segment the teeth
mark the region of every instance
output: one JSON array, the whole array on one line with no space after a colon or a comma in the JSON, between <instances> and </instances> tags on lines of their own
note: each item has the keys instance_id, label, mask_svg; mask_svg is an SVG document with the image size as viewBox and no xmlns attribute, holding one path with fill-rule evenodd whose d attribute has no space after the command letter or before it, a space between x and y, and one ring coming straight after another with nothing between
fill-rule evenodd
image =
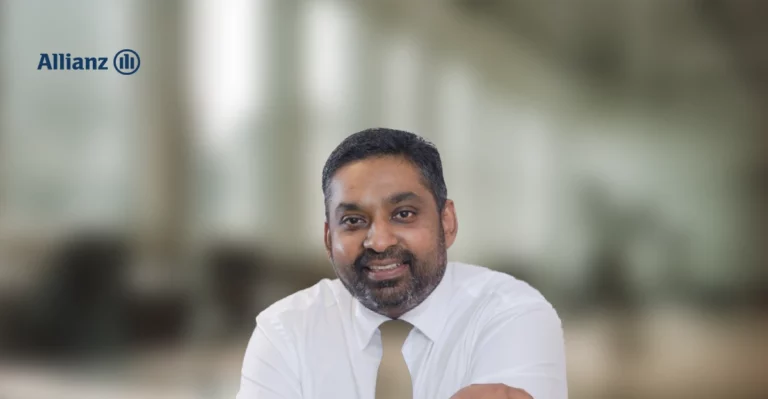
<instances>
[{"instance_id":1,"label":"teeth","mask_svg":"<svg viewBox=\"0 0 768 399\"><path fill-rule=\"evenodd\" d=\"M400 265L396 263L397 264L393 264L382 266L371 266L370 268L373 270L378 270L376 271L385 270L390 270L395 268Z\"/></svg>"}]
</instances>

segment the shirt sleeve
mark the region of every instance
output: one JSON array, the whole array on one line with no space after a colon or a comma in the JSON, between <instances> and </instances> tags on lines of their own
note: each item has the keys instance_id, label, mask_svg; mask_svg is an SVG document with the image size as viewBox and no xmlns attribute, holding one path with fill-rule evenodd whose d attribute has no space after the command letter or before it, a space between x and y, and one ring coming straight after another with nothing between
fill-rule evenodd
<instances>
[{"instance_id":1,"label":"shirt sleeve","mask_svg":"<svg viewBox=\"0 0 768 399\"><path fill-rule=\"evenodd\" d=\"M567 399L567 389L564 342L561 322L556 312L548 303L533 305L521 313L519 309L504 311L497 315L481 330L471 362L469 384L480 384L501 383L511 387L525 390L535 399Z\"/></svg>"},{"instance_id":2,"label":"shirt sleeve","mask_svg":"<svg viewBox=\"0 0 768 399\"><path fill-rule=\"evenodd\" d=\"M275 320L257 318L257 325L247 347L243 363L240 388L236 398L241 399L302 399L300 384L298 362L287 335L279 321Z\"/></svg>"}]
</instances>

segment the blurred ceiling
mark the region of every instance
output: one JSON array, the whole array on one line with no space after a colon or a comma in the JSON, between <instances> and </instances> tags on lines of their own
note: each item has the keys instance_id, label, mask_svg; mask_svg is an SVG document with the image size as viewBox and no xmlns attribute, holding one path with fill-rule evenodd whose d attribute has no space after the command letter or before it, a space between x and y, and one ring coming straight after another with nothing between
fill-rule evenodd
<instances>
[{"instance_id":1,"label":"blurred ceiling","mask_svg":"<svg viewBox=\"0 0 768 399\"><path fill-rule=\"evenodd\" d=\"M768 3L757 0L699 0L691 2L650 0L613 1L609 0L583 0L579 1L547 0L533 2L520 0L454 0L455 4L467 14L504 27L511 34L525 39L535 48L566 69L575 70L592 83L629 91L634 96L644 96L653 101L683 97L720 94L735 84L746 84L754 95L765 97L768 93L766 74L768 59L763 39L768 35Z\"/></svg>"},{"instance_id":2,"label":"blurred ceiling","mask_svg":"<svg viewBox=\"0 0 768 399\"><path fill-rule=\"evenodd\" d=\"M765 23L768 18L768 3L757 0L699 0L697 10L704 21L720 38L735 60L740 71L747 80L753 93L763 101L768 101L768 49L765 45L768 34L768 24Z\"/></svg>"}]
</instances>

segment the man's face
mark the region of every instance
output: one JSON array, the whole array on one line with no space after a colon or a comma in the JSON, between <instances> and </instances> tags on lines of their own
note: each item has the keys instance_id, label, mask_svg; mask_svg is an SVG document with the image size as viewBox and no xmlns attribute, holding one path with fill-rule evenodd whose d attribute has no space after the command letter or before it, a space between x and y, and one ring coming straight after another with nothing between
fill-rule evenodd
<instances>
[{"instance_id":1,"label":"man's face","mask_svg":"<svg viewBox=\"0 0 768 399\"><path fill-rule=\"evenodd\" d=\"M388 156L365 159L348 164L338 170L331 180L328 202L328 219L325 225L325 245L336 274L352 294L365 306L372 310L390 317L398 317L423 301L439 283L444 273L447 260L447 249L453 242L457 228L454 206L451 200L447 201L443 211L439 213L433 196L426 186L418 168L403 157Z\"/></svg>"}]
</instances>

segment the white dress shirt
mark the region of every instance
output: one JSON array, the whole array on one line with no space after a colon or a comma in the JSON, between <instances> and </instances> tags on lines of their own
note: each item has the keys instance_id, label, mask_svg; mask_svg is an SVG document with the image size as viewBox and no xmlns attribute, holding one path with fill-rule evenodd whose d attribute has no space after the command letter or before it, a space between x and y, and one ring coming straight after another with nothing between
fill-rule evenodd
<instances>
[{"instance_id":1,"label":"white dress shirt","mask_svg":"<svg viewBox=\"0 0 768 399\"><path fill-rule=\"evenodd\" d=\"M561 322L556 312L539 292L527 284L508 275L478 266L450 262L441 283L424 302L401 317L415 326L403 345L403 354L412 377L414 399L448 399L460 389L472 384L499 383L525 390L536 399L567 399L564 345ZM246 350L238 399L373 399L378 366L382 356L382 345L378 325L389 319L364 307L350 294L339 280L324 279L314 286L280 300L259 314L256 319L257 325Z\"/></svg>"}]
</instances>

